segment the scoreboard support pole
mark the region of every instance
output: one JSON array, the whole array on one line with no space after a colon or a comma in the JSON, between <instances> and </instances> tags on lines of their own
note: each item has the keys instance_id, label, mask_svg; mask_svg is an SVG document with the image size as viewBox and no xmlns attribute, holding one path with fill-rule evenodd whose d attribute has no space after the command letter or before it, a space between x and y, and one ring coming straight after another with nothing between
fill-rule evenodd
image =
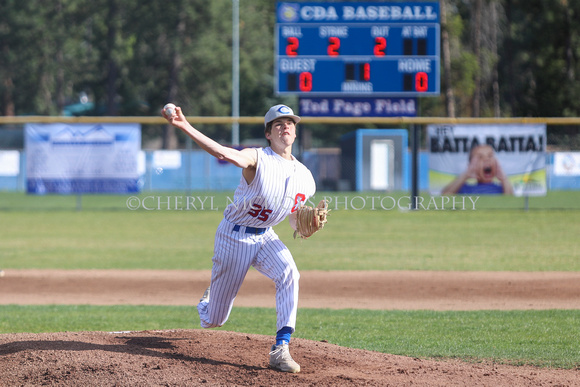
<instances>
[{"instance_id":1,"label":"scoreboard support pole","mask_svg":"<svg viewBox=\"0 0 580 387\"><path fill-rule=\"evenodd\" d=\"M421 137L422 125L418 123L411 124L412 138L412 176L411 187L412 209L417 211L418 207L419 185L419 151L421 144ZM417 98L417 116L421 116L421 98Z\"/></svg>"},{"instance_id":2,"label":"scoreboard support pole","mask_svg":"<svg viewBox=\"0 0 580 387\"><path fill-rule=\"evenodd\" d=\"M412 210L418 210L417 205L418 201L417 198L419 194L419 189L418 185L419 177L418 175L419 171L419 165L418 167L419 159L420 133L420 124L412 124L411 126L413 134L412 151L412 177L411 186Z\"/></svg>"},{"instance_id":3,"label":"scoreboard support pole","mask_svg":"<svg viewBox=\"0 0 580 387\"><path fill-rule=\"evenodd\" d=\"M239 24L239 0L232 0L232 80L232 117L235 119L239 118L240 114L240 104L239 100L240 96L240 76L239 71L240 63L240 47ZM239 122L235 120L232 124L232 145L235 146L239 145Z\"/></svg>"}]
</instances>

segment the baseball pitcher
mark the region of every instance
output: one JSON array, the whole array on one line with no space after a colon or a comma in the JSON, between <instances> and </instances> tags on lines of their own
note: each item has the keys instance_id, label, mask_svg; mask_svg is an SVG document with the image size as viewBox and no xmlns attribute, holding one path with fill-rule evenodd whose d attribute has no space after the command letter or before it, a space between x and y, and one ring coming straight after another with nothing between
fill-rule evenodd
<instances>
[{"instance_id":1,"label":"baseball pitcher","mask_svg":"<svg viewBox=\"0 0 580 387\"><path fill-rule=\"evenodd\" d=\"M265 115L265 136L270 146L263 148L247 148L239 150L220 145L197 130L186 119L180 107L173 105L162 110L163 117L190 137L203 149L218 159L227 161L242 169L240 182L235 192L233 202L224 210L224 217L217 229L215 236L211 282L197 306L202 328L221 327L227 320L232 309L234 300L251 265L275 283L276 295L277 328L276 341L269 354L269 363L272 368L287 372L300 372L300 366L291 357L288 346L292 334L295 330L300 276L291 253L272 228L287 218L296 235L306 239L323 227L326 222L327 207L323 201L315 208L303 205L315 194L316 186L311 172L291 154L292 146L296 138L296 124L301 120L289 106L281 105L272 106Z\"/></svg>"}]
</instances>

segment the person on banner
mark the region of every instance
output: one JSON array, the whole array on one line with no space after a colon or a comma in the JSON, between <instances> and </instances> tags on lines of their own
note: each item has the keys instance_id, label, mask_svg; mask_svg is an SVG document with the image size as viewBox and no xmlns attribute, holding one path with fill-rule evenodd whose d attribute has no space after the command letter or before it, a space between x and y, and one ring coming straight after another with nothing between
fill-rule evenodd
<instances>
[{"instance_id":1,"label":"person on banner","mask_svg":"<svg viewBox=\"0 0 580 387\"><path fill-rule=\"evenodd\" d=\"M469 155L467 170L461 174L453 181L444 188L441 193L442 195L465 194L498 194L513 195L513 187L509 180L503 171L495 155L494 149L489 145L479 145L472 148Z\"/></svg>"}]
</instances>

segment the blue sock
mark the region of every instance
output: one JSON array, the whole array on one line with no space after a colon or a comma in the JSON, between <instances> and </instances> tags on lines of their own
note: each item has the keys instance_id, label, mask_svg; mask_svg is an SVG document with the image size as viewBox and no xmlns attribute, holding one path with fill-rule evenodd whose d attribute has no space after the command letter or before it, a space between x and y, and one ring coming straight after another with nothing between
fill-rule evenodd
<instances>
[{"instance_id":1,"label":"blue sock","mask_svg":"<svg viewBox=\"0 0 580 387\"><path fill-rule=\"evenodd\" d=\"M285 326L277 332L276 339L276 344L277 346L283 344L288 344L290 340L292 332L292 328L287 326Z\"/></svg>"}]
</instances>

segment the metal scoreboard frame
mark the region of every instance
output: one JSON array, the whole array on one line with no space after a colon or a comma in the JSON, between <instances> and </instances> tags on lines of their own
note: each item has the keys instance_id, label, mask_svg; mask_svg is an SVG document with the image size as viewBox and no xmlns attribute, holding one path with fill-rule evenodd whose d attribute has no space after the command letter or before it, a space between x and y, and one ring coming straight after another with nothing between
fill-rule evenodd
<instances>
[{"instance_id":1,"label":"metal scoreboard frame","mask_svg":"<svg viewBox=\"0 0 580 387\"><path fill-rule=\"evenodd\" d=\"M383 2L366 3L344 2L318 3L277 2L275 34L275 91L276 95L323 96L329 97L352 96L384 96L415 97L440 95L440 19L438 2L413 2L405 3Z\"/></svg>"}]
</instances>

